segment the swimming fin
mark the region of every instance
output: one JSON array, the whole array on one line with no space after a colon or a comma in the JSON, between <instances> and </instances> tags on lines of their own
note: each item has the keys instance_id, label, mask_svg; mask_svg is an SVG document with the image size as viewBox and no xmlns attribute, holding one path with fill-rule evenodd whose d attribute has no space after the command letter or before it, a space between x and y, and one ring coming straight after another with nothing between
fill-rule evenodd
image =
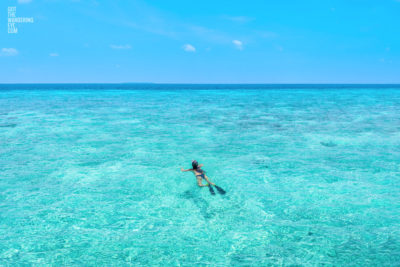
<instances>
[{"instance_id":1,"label":"swimming fin","mask_svg":"<svg viewBox=\"0 0 400 267\"><path fill-rule=\"evenodd\" d=\"M208 185L210 193L213 195L215 195L215 192L211 185L210 184Z\"/></svg>"},{"instance_id":2,"label":"swimming fin","mask_svg":"<svg viewBox=\"0 0 400 267\"><path fill-rule=\"evenodd\" d=\"M226 194L226 191L220 187L216 185L214 185L219 193L223 195Z\"/></svg>"}]
</instances>

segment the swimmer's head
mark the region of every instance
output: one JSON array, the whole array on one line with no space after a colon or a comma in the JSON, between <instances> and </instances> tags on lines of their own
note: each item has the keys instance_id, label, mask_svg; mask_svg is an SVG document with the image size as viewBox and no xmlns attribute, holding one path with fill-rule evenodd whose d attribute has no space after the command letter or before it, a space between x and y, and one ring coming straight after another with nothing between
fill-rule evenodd
<instances>
[{"instance_id":1,"label":"swimmer's head","mask_svg":"<svg viewBox=\"0 0 400 267\"><path fill-rule=\"evenodd\" d=\"M193 159L192 164L193 169L197 169L198 167L198 163L195 159L194 161Z\"/></svg>"}]
</instances>

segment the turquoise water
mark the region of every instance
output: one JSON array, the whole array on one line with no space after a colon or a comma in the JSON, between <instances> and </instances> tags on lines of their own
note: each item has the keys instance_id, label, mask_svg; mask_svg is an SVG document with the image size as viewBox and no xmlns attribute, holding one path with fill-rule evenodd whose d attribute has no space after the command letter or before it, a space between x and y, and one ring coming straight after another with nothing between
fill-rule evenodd
<instances>
[{"instance_id":1,"label":"turquoise water","mask_svg":"<svg viewBox=\"0 0 400 267\"><path fill-rule=\"evenodd\" d=\"M365 88L308 86L276 88L272 86L158 85L1 85L0 90L0 265L105 265L110 266L133 265L190 266L267 266L314 265L339 266L400 266L400 88L371 86ZM192 159L197 159L212 180L227 191L226 195L211 195L207 188L197 188L193 174L180 172L180 167L189 168Z\"/></svg>"}]
</instances>

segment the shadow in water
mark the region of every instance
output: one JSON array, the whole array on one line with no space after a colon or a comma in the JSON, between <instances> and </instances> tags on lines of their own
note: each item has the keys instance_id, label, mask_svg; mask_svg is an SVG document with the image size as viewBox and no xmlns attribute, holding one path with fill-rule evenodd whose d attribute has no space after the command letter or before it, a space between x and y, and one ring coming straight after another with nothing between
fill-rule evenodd
<instances>
[{"instance_id":1,"label":"shadow in water","mask_svg":"<svg viewBox=\"0 0 400 267\"><path fill-rule=\"evenodd\" d=\"M213 217L216 214L213 212L211 212L207 209L209 209L209 205L207 201L200 196L199 195L198 193L194 193L192 190L188 190L181 194L180 196L185 199L192 201L199 209L200 213L205 219L209 219Z\"/></svg>"},{"instance_id":2,"label":"shadow in water","mask_svg":"<svg viewBox=\"0 0 400 267\"><path fill-rule=\"evenodd\" d=\"M0 124L0 128L14 128L18 125L17 124L13 123L6 123L4 124Z\"/></svg>"},{"instance_id":3,"label":"shadow in water","mask_svg":"<svg viewBox=\"0 0 400 267\"><path fill-rule=\"evenodd\" d=\"M327 142L320 142L320 144L326 147L334 147L338 145L331 141Z\"/></svg>"}]
</instances>

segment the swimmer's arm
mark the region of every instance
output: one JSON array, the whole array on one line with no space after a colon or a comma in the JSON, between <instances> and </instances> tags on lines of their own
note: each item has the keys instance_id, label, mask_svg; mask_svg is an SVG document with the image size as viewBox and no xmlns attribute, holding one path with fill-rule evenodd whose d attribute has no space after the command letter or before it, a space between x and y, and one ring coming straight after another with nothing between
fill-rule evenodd
<instances>
[{"instance_id":1,"label":"swimmer's arm","mask_svg":"<svg viewBox=\"0 0 400 267\"><path fill-rule=\"evenodd\" d=\"M181 168L181 170L182 172L193 171L193 169L185 169Z\"/></svg>"},{"instance_id":2,"label":"swimmer's arm","mask_svg":"<svg viewBox=\"0 0 400 267\"><path fill-rule=\"evenodd\" d=\"M201 164L197 167L200 168L204 166L204 164Z\"/></svg>"}]
</instances>

